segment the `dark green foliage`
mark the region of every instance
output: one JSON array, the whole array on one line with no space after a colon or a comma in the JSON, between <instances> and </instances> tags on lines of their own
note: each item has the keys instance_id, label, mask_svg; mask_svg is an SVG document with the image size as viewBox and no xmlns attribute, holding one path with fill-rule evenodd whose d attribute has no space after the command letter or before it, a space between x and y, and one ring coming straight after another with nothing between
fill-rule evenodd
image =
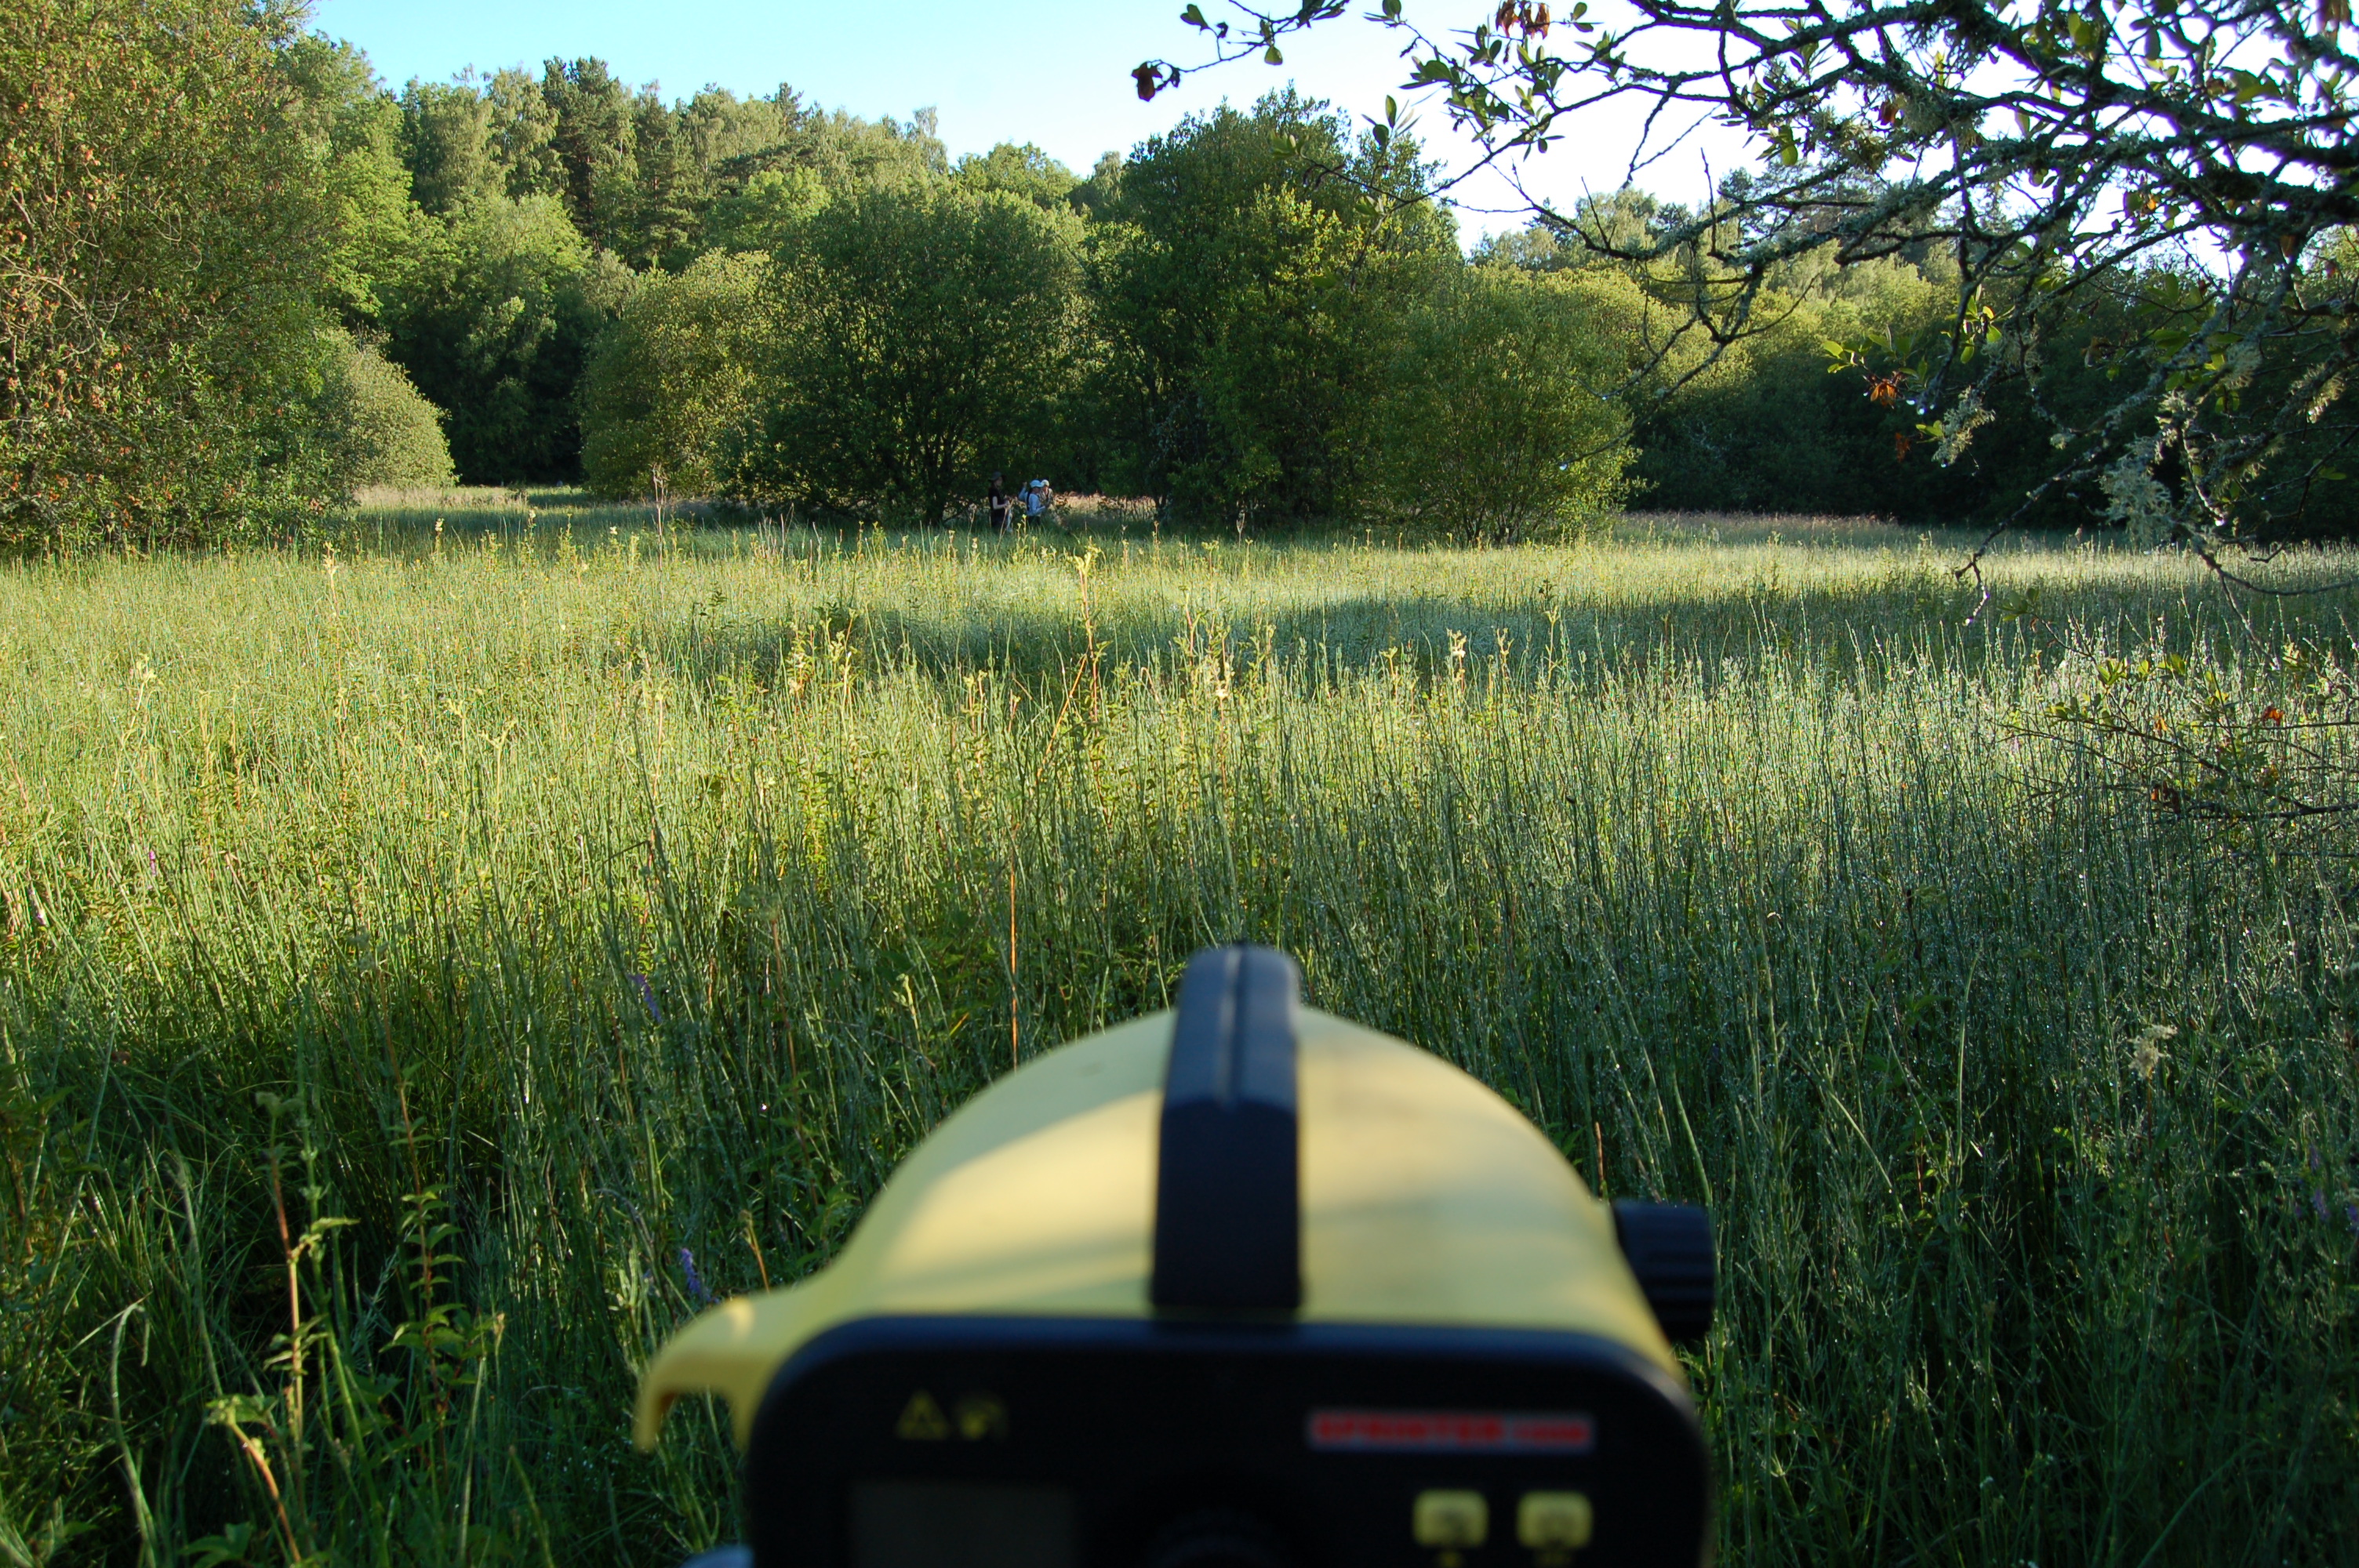
<instances>
[{"instance_id":1,"label":"dark green foliage","mask_svg":"<svg viewBox=\"0 0 2359 1568\"><path fill-rule=\"evenodd\" d=\"M329 219L336 238L323 290L324 300L349 326L374 324L378 313L380 287L404 276L419 243L421 227L412 200L412 179L403 159L403 106L382 92L366 59L354 49L313 34L293 39L281 55L281 69L294 88L297 129L322 169Z\"/></svg>"},{"instance_id":2,"label":"dark green foliage","mask_svg":"<svg viewBox=\"0 0 2359 1568\"><path fill-rule=\"evenodd\" d=\"M936 132L932 111L922 111L906 124L886 118L869 122L840 112L809 114L799 119L770 160L782 167L806 168L818 176L823 187L833 193L921 184L948 172L947 154Z\"/></svg>"},{"instance_id":3,"label":"dark green foliage","mask_svg":"<svg viewBox=\"0 0 2359 1568\"><path fill-rule=\"evenodd\" d=\"M925 184L944 167L940 143L921 127L803 110L788 90L782 88L776 102L758 100L741 105L708 104L711 93L692 101L683 114L711 168L711 199L702 211L702 243L709 249L770 252L788 243L799 223L832 195ZM775 111L777 124L765 127L764 110Z\"/></svg>"},{"instance_id":4,"label":"dark green foliage","mask_svg":"<svg viewBox=\"0 0 2359 1568\"><path fill-rule=\"evenodd\" d=\"M291 18L225 0L25 0L0 10L0 546L20 550L195 542L276 530L311 515L328 490L314 444L302 426L301 400L330 360L320 337L342 240L319 121L284 65Z\"/></svg>"},{"instance_id":5,"label":"dark green foliage","mask_svg":"<svg viewBox=\"0 0 2359 1568\"><path fill-rule=\"evenodd\" d=\"M679 270L695 256L702 209L709 200L708 178L679 115L650 92L638 97L633 104L633 135L636 172L627 246L614 247L633 267Z\"/></svg>"},{"instance_id":6,"label":"dark green foliage","mask_svg":"<svg viewBox=\"0 0 2359 1568\"><path fill-rule=\"evenodd\" d=\"M317 416L332 481L345 492L373 487L426 488L450 485L455 476L449 447L440 427L440 412L420 396L400 367L388 362L374 348L353 344L338 335L335 342L347 352L325 374Z\"/></svg>"},{"instance_id":7,"label":"dark green foliage","mask_svg":"<svg viewBox=\"0 0 2359 1568\"><path fill-rule=\"evenodd\" d=\"M1903 452L1897 436L1914 441L1913 424L1873 404L1859 374L1830 373L1823 308L1816 301L1796 301L1786 322L1733 349L1669 400L1650 407L1636 437L1647 504L1675 511L1787 512L1948 520L1971 512L1979 495L1962 481L1970 476L1936 468L1924 451Z\"/></svg>"},{"instance_id":8,"label":"dark green foliage","mask_svg":"<svg viewBox=\"0 0 2359 1568\"><path fill-rule=\"evenodd\" d=\"M445 410L451 453L462 479L472 484L566 480L579 474L581 435L574 392L590 353L624 287L612 265L594 259L557 197L473 197L428 239L408 278L395 291L386 313L391 336L386 349L428 399Z\"/></svg>"},{"instance_id":9,"label":"dark green foliage","mask_svg":"<svg viewBox=\"0 0 2359 1568\"><path fill-rule=\"evenodd\" d=\"M723 439L745 415L756 391L756 370L777 351L774 315L787 301L768 283L769 262L764 256L708 253L677 277L658 274L640 282L597 347L582 388L584 481L595 494L621 497L651 494L658 473L672 493L702 497L715 492L714 463Z\"/></svg>"},{"instance_id":10,"label":"dark green foliage","mask_svg":"<svg viewBox=\"0 0 2359 1568\"><path fill-rule=\"evenodd\" d=\"M2322 513L2347 508L2339 455L2359 440L2359 414L2345 395L2359 362L2341 254L2359 219L2359 142L2349 135L2359 63L2346 46L2348 2L2126 0L2110 6L2054 0L2009 6L1788 8L1781 0L1646 0L1629 25L1604 26L1516 0L1469 29L1426 34L1391 0L1368 17L1396 34L1413 98L1442 99L1454 123L1479 130L1484 162L1503 166L1596 129L1635 176L1708 120L1744 135L1754 165L1724 178L1705 210L1648 216L1628 192L1561 210L1533 200L1527 211L1596 260L1645 272L1701 338L1725 344L1759 330L1795 267L1821 258L1940 260L1945 308L1927 332L1836 341L1838 360L1873 378L1877 406L1911 418L1895 436L1897 457L1918 438L1951 464L1983 424L2027 414L2045 427L2049 460L2000 515L2020 523L2058 500L2102 495L2104 518L2140 543L2177 542L2207 557L2319 527ZM1186 12L1218 63L1258 54L1275 63L1287 37L1346 15L1342 0L1269 9L1241 0L1228 21ZM2111 383L2092 417L2060 412L2053 348L2080 340ZM1147 98L1182 79L1184 68L1151 59L1134 73ZM2089 319L2125 310L2119 334L2089 335ZM1379 134L1392 135L1400 110L1390 98Z\"/></svg>"},{"instance_id":11,"label":"dark green foliage","mask_svg":"<svg viewBox=\"0 0 2359 1568\"><path fill-rule=\"evenodd\" d=\"M475 195L492 190L502 183L495 170L488 149L489 105L469 83L429 83L412 81L401 97L401 148L411 179L411 195L424 211L437 217L451 215Z\"/></svg>"},{"instance_id":12,"label":"dark green foliage","mask_svg":"<svg viewBox=\"0 0 2359 1568\"><path fill-rule=\"evenodd\" d=\"M1121 154L1110 151L1101 156L1088 178L1080 182L1070 193L1070 199L1078 209L1093 217L1107 215L1119 198L1125 160Z\"/></svg>"},{"instance_id":13,"label":"dark green foliage","mask_svg":"<svg viewBox=\"0 0 2359 1568\"><path fill-rule=\"evenodd\" d=\"M485 81L466 71L448 84L410 81L399 98L402 156L410 174L412 197L429 215L448 216L475 196L555 194L562 188L562 172L551 144L556 131L556 116L532 76L505 69Z\"/></svg>"},{"instance_id":14,"label":"dark green foliage","mask_svg":"<svg viewBox=\"0 0 2359 1568\"><path fill-rule=\"evenodd\" d=\"M798 229L774 276L782 345L763 378L756 412L733 455L732 489L759 501L792 503L836 514L932 523L980 492L992 470L1016 470L1053 419L1057 402L1071 385L1082 316L1077 219L1006 193L941 184L875 189L831 201Z\"/></svg>"},{"instance_id":15,"label":"dark green foliage","mask_svg":"<svg viewBox=\"0 0 2359 1568\"><path fill-rule=\"evenodd\" d=\"M1408 143L1385 153L1367 141L1353 146L1345 119L1290 92L1266 97L1248 116L1225 107L1142 145L1103 208L1093 256L1107 354L1099 395L1114 475L1167 501L1180 515L1224 520L1252 513L1293 517L1332 513L1358 479L1366 437L1364 419L1403 308L1456 260L1448 221L1415 198L1423 175Z\"/></svg>"},{"instance_id":16,"label":"dark green foliage","mask_svg":"<svg viewBox=\"0 0 2359 1568\"><path fill-rule=\"evenodd\" d=\"M1072 200L1082 182L1071 170L1030 143L1020 146L1001 143L984 155L972 155L957 162L951 177L973 189L1001 190L1029 200L1050 211L1079 204Z\"/></svg>"},{"instance_id":17,"label":"dark green foliage","mask_svg":"<svg viewBox=\"0 0 2359 1568\"><path fill-rule=\"evenodd\" d=\"M788 243L801 223L827 200L828 189L821 176L807 166L782 168L760 168L715 197L703 216L702 238L711 250L723 253L772 252Z\"/></svg>"},{"instance_id":18,"label":"dark green foliage","mask_svg":"<svg viewBox=\"0 0 2359 1568\"><path fill-rule=\"evenodd\" d=\"M679 272L711 252L794 252L831 202L873 191L993 190L1085 220L1087 318L1011 443L1069 485L1153 493L1174 519L1266 524L1376 509L1404 518L1418 469L1468 449L1402 413L1440 377L1427 302L1459 272L1448 217L1419 199L1427 177L1406 137L1353 139L1346 122L1290 93L1190 121L1080 179L1033 147L1004 145L950 168L925 113L906 124L811 111L789 90L750 101L713 89L669 105L651 88L633 94L602 60L582 59L404 94L401 138L420 206L441 220L440 239L423 243L383 177L384 109L355 101L343 114L338 175L368 258L338 290L347 319L392 327L391 351L451 411L462 470L481 479L570 474L580 369L613 282L550 288L467 300L468 200L558 194L584 250L640 273ZM1872 398L1879 377L1946 331L1953 265L1931 242L1904 243L1891 258L1838 266L1825 245L1788 257L1756 296L1745 329L1719 349L1673 335L1701 270L1694 246L1646 264L1602 261L1595 246L1644 251L1695 217L1626 190L1581 203L1571 217L1593 244L1543 228L1491 239L1474 258L1485 265L1624 277L1640 319L1600 329L1625 341L1619 385L1580 373L1555 384L1628 409L1639 494L1669 509L1864 513L1928 521L2004 518L2053 467L2047 419L2096 421L2125 373L2109 346L2135 335L2133 289L2081 285L2082 310L2011 350L2020 364L1935 434L1908 396ZM897 415L854 432L864 395L844 394L821 452L789 455L788 424L766 430L732 471L745 498L901 507L944 480L883 481L873 464L909 448ZM656 459L638 446L656 416L642 397L621 415L614 389L676 384L680 364L733 362L739 348L673 336L667 368L625 368L634 344L615 344L583 429L594 443L609 416L631 426L603 448L603 486L638 487ZM2351 510L2329 437L2295 434L2272 459L2288 533L2334 531ZM2094 477L2047 495L2030 520L2074 527L2104 519L2116 497ZM1786 214L1788 227L1824 232L1843 215L1826 203ZM779 382L766 401L812 418L814 394ZM1830 374L1830 342L1881 344L1875 354ZM1749 200L1760 182L1742 169L1724 180L1729 201ZM476 318L512 297L516 320L493 330ZM2292 382L2276 373L2252 396L2286 396ZM1484 532L1519 526L1502 517L1447 524ZM1555 481L1537 468L1517 481L1527 494ZM668 471L706 471L677 449ZM1492 492L1462 471L1459 497ZM1402 334L1423 332L1422 372ZM842 482L853 449L868 477Z\"/></svg>"},{"instance_id":19,"label":"dark green foliage","mask_svg":"<svg viewBox=\"0 0 2359 1568\"><path fill-rule=\"evenodd\" d=\"M929 110L900 123L812 110L789 89L750 100L714 88L672 103L588 57L385 92L356 50L295 31L282 12L219 12L180 0L189 26L124 39L131 0L49 1L10 22L14 81L82 85L15 93L6 174L32 221L9 231L6 535L18 546L224 538L314 517L340 493L339 325L382 351L444 415L459 473L484 483L571 479L589 439L602 488L639 489L656 468L705 489L713 438L749 395L768 411L724 477L745 497L922 516L1007 462L1079 488L1151 493L1172 520L1271 526L1370 513L1476 535L1517 531L1542 492L1600 505L1619 482L1541 461L1538 425L1626 408L1639 494L1676 510L1782 510L2147 528L2190 482L2186 454L2229 438L2179 429L2169 457L2145 426L2105 422L2160 345L2189 341L2219 301L2213 279L2159 267L2074 279L2072 311L2004 309L2016 323L1962 404L1931 423L1911 389L1929 351L1953 340L1957 254L1920 233L1840 267L1826 237L1882 189L1871 180L1779 196L1778 177L1737 170L1701 215L1626 190L1583 201L1553 225L1491 239L1474 261L1526 274L1569 273L1614 309L1553 350L1495 334L1457 360L1434 301L1536 299L1471 282L1412 142L1390 128L1355 139L1347 120L1290 92L1191 119L1079 178L1034 146L1005 144L951 167ZM813 264L810 241L887 207L973 213L944 191L1029 204L1063 234L1040 277L887 278L933 253L904 232L896 256ZM2339 425L2271 416L2278 433L2204 484L2240 497L2249 531L2278 538L2359 529ZM597 346L636 278L684 274L712 252L781 254L789 264L766 309L780 320L832 299L775 354L707 312ZM2300 329L2255 360L2207 372L2206 406L2232 424L2258 409L2334 404L2332 302L2353 288L2325 245ZM1712 270L1726 231L1778 256L1746 295L1748 317L1718 350L1673 319L1732 280ZM1038 298L1054 330L983 320L959 341L951 296ZM955 353L1010 369L955 393L933 432L915 389L956 387ZM2079 477L2020 505L2055 466L2050 428L2072 429ZM196 114L129 113L170 80L206 99ZM932 324L890 341L851 322L862 312ZM1495 515L1439 521L1434 496ZM99 161L70 168L58 155L80 136Z\"/></svg>"},{"instance_id":20,"label":"dark green foliage","mask_svg":"<svg viewBox=\"0 0 2359 1568\"><path fill-rule=\"evenodd\" d=\"M1408 313L1375 411L1375 435L1370 476L1372 510L1465 542L1503 542L1600 518L1623 501L1631 452L1627 406L1606 398L1626 380L1639 304L1628 281L1611 275L1537 277L1501 267L1457 270Z\"/></svg>"},{"instance_id":21,"label":"dark green foliage","mask_svg":"<svg viewBox=\"0 0 2359 1568\"><path fill-rule=\"evenodd\" d=\"M577 229L593 245L625 254L635 248L636 230L647 195L640 190L637 154L640 106L603 60L592 58L566 61L551 58L544 67L540 96L554 113L553 149L563 200Z\"/></svg>"},{"instance_id":22,"label":"dark green foliage","mask_svg":"<svg viewBox=\"0 0 2359 1568\"><path fill-rule=\"evenodd\" d=\"M558 125L557 109L541 93L538 83L528 72L513 68L497 70L481 89L489 111L487 126L488 152L500 176L503 193L516 198L538 194L559 194L563 189L564 172L556 143Z\"/></svg>"},{"instance_id":23,"label":"dark green foliage","mask_svg":"<svg viewBox=\"0 0 2359 1568\"><path fill-rule=\"evenodd\" d=\"M708 466L655 428L708 430L714 408L732 407L740 392L690 391L678 381L688 366L734 362L739 347L690 343L679 330L627 334L600 361L607 369L595 386L582 383L599 337L631 288L630 273L683 272L708 251L766 251L786 243L832 194L924 186L940 179L948 165L925 114L907 125L807 110L791 90L748 101L714 88L669 106L651 88L633 94L603 60L549 60L538 81L515 70L440 86L412 82L401 97L399 144L423 217L408 227L408 248L373 276L372 311L390 334L386 350L443 409L459 474L471 482L565 480L580 474L586 407L599 485L640 489L657 462L702 490ZM693 406L660 415L647 398L658 385ZM661 341L661 364L625 370L630 354Z\"/></svg>"}]
</instances>

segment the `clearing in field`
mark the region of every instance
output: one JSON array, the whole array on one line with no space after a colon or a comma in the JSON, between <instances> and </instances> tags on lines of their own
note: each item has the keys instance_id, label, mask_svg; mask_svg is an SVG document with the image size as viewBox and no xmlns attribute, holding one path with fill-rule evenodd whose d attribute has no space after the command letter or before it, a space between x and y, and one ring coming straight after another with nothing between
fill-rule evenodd
<instances>
[{"instance_id":1,"label":"clearing in field","mask_svg":"<svg viewBox=\"0 0 2359 1568\"><path fill-rule=\"evenodd\" d=\"M1987 600L1951 576L1962 541L1836 520L1638 519L1585 544L1482 551L1158 536L1140 518L1029 537L697 530L549 496L538 504L379 510L332 551L10 568L0 574L0 1117L16 1244L0 1260L0 1553L9 1560L661 1562L734 1531L730 1454L718 1410L683 1409L657 1456L628 1448L628 1396L651 1348L701 1305L823 1263L903 1150L979 1086L1058 1042L1162 1002L1191 948L1243 936L1296 954L1312 1001L1438 1051L1509 1096L1604 1193L1707 1200L1722 1227L1723 1316L1692 1371L1717 1452L1723 1560L1763 1563L2345 1561L2359 1436L2359 962L2348 829L2196 810L2090 714L2133 688L2162 736L2347 697L2355 596L2235 597L2187 558L2033 539L1989 562ZM2321 553L2277 560L2277 580L2326 584L2359 562Z\"/></svg>"}]
</instances>

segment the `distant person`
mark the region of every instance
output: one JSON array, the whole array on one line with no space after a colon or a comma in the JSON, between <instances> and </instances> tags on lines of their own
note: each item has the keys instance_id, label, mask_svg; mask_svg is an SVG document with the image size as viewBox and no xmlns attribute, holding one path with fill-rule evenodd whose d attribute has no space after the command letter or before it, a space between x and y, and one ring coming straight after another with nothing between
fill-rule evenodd
<instances>
[{"instance_id":1,"label":"distant person","mask_svg":"<svg viewBox=\"0 0 2359 1568\"><path fill-rule=\"evenodd\" d=\"M1030 481L1025 488L1024 494L1027 518L1036 521L1042 517L1051 503L1052 493L1048 481L1043 478Z\"/></svg>"},{"instance_id":2,"label":"distant person","mask_svg":"<svg viewBox=\"0 0 2359 1568\"><path fill-rule=\"evenodd\" d=\"M1004 489L1003 474L995 471L991 478L988 498L991 524L995 533L1005 533L1008 520L1009 499Z\"/></svg>"}]
</instances>

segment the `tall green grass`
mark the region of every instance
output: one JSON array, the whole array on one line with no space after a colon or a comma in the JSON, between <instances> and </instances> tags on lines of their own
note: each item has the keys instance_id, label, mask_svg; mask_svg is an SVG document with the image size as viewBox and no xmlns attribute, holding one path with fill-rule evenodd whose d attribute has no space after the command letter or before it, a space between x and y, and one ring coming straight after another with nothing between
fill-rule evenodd
<instances>
[{"instance_id":1,"label":"tall green grass","mask_svg":"<svg viewBox=\"0 0 2359 1568\"><path fill-rule=\"evenodd\" d=\"M1707 1200L1719 1217L1723 1322L1692 1369L1716 1447L1723 1560L1747 1563L2269 1563L2359 1561L2359 958L2347 832L2224 836L2076 782L2077 761L2006 725L2073 681L2089 650L2169 643L2267 696L2265 649L2293 636L2348 648L2353 596L2233 600L2190 564L2066 544L2002 554L1986 604L1950 577L1957 542L1824 522L1633 524L1610 543L1465 554L1342 538L1294 546L1139 534L895 536L688 531L637 512L475 499L473 512L419 497L304 555L16 568L0 577L0 1561L659 1563L734 1532L732 1465L718 1410L684 1407L654 1457L627 1448L627 1399L652 1349L709 1298L790 1280L823 1262L905 1150L1010 1062L1161 1002L1191 948L1236 936L1283 944L1303 962L1310 1000L1446 1054L1514 1098L1604 1192ZM2351 563L2316 556L2273 569L2317 582Z\"/></svg>"}]
</instances>

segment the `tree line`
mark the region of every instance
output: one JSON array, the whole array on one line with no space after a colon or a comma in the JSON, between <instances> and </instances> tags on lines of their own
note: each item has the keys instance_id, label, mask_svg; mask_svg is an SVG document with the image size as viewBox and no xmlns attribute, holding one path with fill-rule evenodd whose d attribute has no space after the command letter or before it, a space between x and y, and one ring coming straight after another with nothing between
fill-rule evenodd
<instances>
[{"instance_id":1,"label":"tree line","mask_svg":"<svg viewBox=\"0 0 2359 1568\"><path fill-rule=\"evenodd\" d=\"M372 484L582 482L601 495L693 494L810 515L930 523L973 501L995 471L1154 499L1175 523L1268 526L1349 517L1480 539L1574 524L1627 502L1698 510L1816 511L1957 522L2002 516L2049 471L2043 427L2013 405L2102 406L2156 282L2152 268L2088 302L2035 350L2041 374L1995 387L1972 427L1932 440L1877 363L1955 328L1956 262L1930 237L1864 258L1805 245L1748 288L1738 330L1700 332L1688 301L1710 287L1715 212L1745 213L1753 174L1736 172L1701 212L1625 191L1468 252L1412 141L1288 92L1199 114L1081 175L1027 145L951 160L929 113L873 121L809 104L790 88L747 99L713 87L671 102L590 59L389 89L356 49L306 30L300 11L224 0L22 0L0 26L0 533L17 549L162 545L285 535ZM2042 520L2071 524L2125 511L2097 490L2055 492ZM2350 532L2350 501L2332 486L2302 518L2307 532Z\"/></svg>"}]
</instances>

